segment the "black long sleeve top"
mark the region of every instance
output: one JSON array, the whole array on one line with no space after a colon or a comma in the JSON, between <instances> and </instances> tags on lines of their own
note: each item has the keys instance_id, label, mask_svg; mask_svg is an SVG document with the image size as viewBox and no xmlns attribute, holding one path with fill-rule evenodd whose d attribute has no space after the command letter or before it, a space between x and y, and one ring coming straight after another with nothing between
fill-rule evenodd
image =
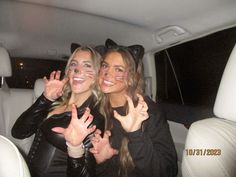
<instances>
[{"instance_id":1,"label":"black long sleeve top","mask_svg":"<svg viewBox=\"0 0 236 177\"><path fill-rule=\"evenodd\" d=\"M126 135L129 141L128 146L129 151L133 160L135 166L134 170L130 171L129 177L172 177L176 176L178 171L177 162L177 156L174 144L169 130L169 126L165 117L156 104L149 99L145 99L148 105L148 109L149 117L143 124L142 128L134 132L126 133L122 127L119 121L114 118L112 120L113 126L111 132L111 140L112 147L119 150L121 145L122 138ZM96 172L98 177L118 177L119 163L119 154L114 156L110 159L101 164L97 165ZM125 115L124 107L120 107L118 108L114 108L120 115Z\"/></svg>"},{"instance_id":2,"label":"black long sleeve top","mask_svg":"<svg viewBox=\"0 0 236 177\"><path fill-rule=\"evenodd\" d=\"M30 108L23 113L21 115L17 120L14 125L12 129L12 136L16 138L23 139L35 134L34 140L27 157L27 161L31 172L32 177L88 177L95 176L95 160L92 154L87 150L91 147L91 143L88 135L83 142L85 148L85 153L83 157L79 158L72 158L68 156L64 137L61 135L53 132L51 128L59 126L64 127L64 128L68 126L71 119L71 112L65 112L61 114L53 115L47 118L48 113L49 113L53 103L49 100L42 94ZM104 119L95 106L92 97L91 97L82 104L77 110L79 119L83 115L85 108L88 107L91 109L91 113L94 117L92 125L96 125L98 129L104 130Z\"/></svg>"}]
</instances>

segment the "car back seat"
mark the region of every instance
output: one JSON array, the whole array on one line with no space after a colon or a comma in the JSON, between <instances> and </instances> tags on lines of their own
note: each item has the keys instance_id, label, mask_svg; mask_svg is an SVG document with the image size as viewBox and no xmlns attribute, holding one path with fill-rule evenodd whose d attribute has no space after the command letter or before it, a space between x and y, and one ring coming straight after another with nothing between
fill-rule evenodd
<instances>
[{"instance_id":1,"label":"car back seat","mask_svg":"<svg viewBox=\"0 0 236 177\"><path fill-rule=\"evenodd\" d=\"M8 88L7 84L5 81L5 77L10 77L12 74L10 58L8 53L5 48L0 48L0 75L2 78L2 82L0 90L0 134L6 137L16 144L19 149L19 150L23 152L23 155L26 155L28 152L32 142L32 137L21 140L16 139L11 136L11 129L16 120L20 115L20 114L28 108L33 102L33 90L29 89L22 89Z\"/></svg>"}]
</instances>

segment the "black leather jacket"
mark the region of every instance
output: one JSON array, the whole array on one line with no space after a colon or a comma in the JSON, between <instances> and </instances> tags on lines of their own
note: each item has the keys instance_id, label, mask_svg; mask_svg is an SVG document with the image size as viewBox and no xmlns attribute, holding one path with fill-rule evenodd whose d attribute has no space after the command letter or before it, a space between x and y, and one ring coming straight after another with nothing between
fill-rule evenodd
<instances>
[{"instance_id":1,"label":"black leather jacket","mask_svg":"<svg viewBox=\"0 0 236 177\"><path fill-rule=\"evenodd\" d=\"M94 158L92 154L88 151L91 146L91 143L89 139L90 134L83 142L85 148L85 153L83 157L79 158L72 158L68 156L67 151L67 147L63 135L58 134L51 131L51 128L59 126L64 128L67 127L71 119L71 112L65 112L61 114L53 115L50 118L46 119L49 112L52 107L52 102L49 100L42 94L33 105L20 116L15 123L12 129L12 136L19 139L23 139L29 137L35 133L35 137L27 158L29 167L33 177L88 177L95 176L95 167L96 163ZM91 97L85 101L81 107L77 108L78 115L79 119L83 114L86 107L88 107L91 109L91 113L94 117L92 124L93 126L95 124L98 129L104 131L104 120L103 116L99 113L98 109L94 105L93 98Z\"/></svg>"}]
</instances>

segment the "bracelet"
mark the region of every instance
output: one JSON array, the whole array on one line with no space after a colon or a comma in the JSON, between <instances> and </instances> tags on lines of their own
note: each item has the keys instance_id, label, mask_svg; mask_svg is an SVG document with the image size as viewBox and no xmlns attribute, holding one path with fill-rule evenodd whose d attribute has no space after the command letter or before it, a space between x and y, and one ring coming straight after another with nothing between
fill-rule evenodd
<instances>
[{"instance_id":1,"label":"bracelet","mask_svg":"<svg viewBox=\"0 0 236 177\"><path fill-rule=\"evenodd\" d=\"M67 147L68 155L73 158L79 158L83 156L84 152L85 152L83 143L79 144L81 145L75 146L72 145L68 142L66 142Z\"/></svg>"}]
</instances>

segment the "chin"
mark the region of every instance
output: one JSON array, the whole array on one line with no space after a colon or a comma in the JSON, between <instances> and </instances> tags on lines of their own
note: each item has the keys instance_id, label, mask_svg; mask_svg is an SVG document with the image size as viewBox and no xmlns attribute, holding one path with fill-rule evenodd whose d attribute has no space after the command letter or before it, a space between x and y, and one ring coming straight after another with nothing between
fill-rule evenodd
<instances>
[{"instance_id":1,"label":"chin","mask_svg":"<svg viewBox=\"0 0 236 177\"><path fill-rule=\"evenodd\" d=\"M101 86L101 91L104 93L109 93L113 91L109 88L109 87Z\"/></svg>"}]
</instances>

